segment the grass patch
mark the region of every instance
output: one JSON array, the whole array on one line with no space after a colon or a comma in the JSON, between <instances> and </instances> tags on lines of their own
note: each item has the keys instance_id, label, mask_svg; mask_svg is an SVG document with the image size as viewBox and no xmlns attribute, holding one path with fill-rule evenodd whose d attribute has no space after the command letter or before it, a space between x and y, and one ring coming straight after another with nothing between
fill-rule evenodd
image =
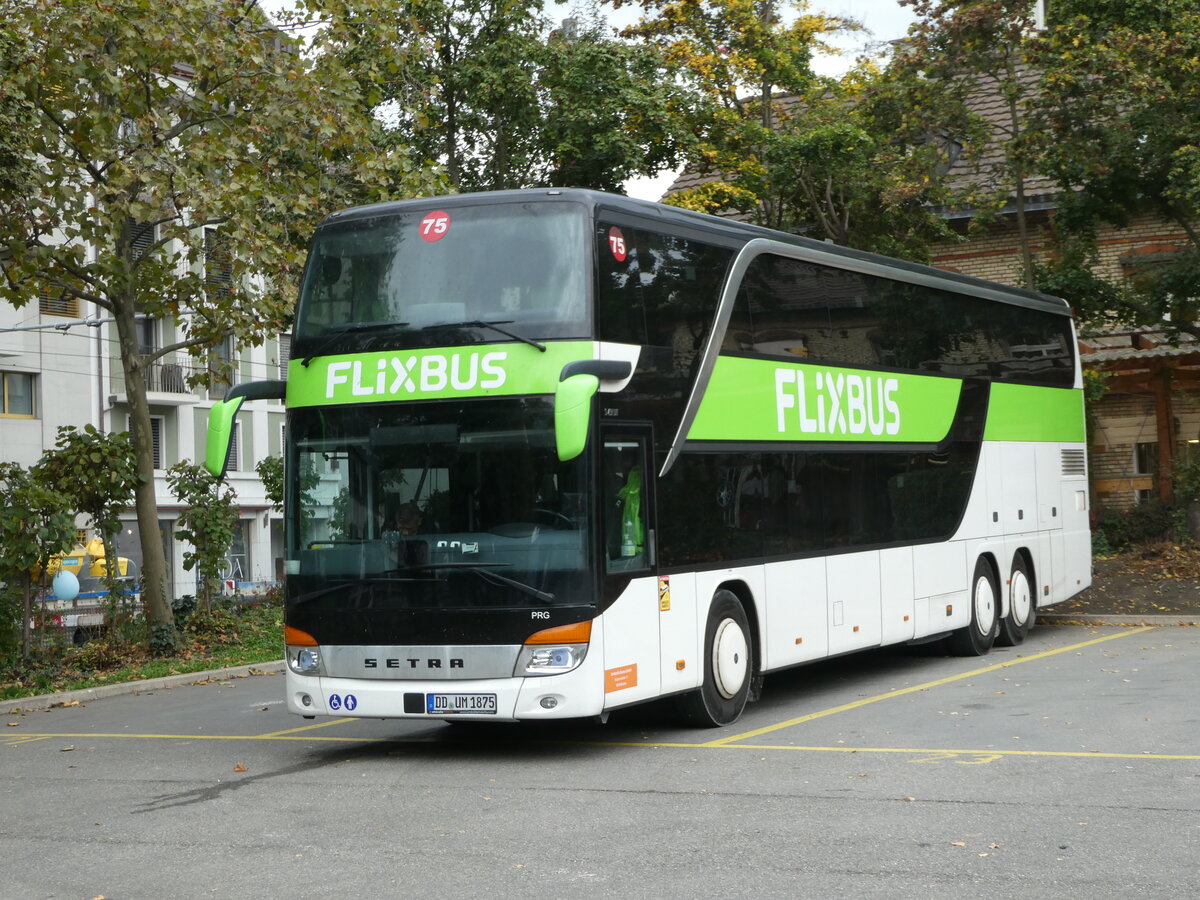
<instances>
[{"instance_id":1,"label":"grass patch","mask_svg":"<svg viewBox=\"0 0 1200 900\"><path fill-rule=\"evenodd\" d=\"M282 604L278 599L255 603L220 604L208 613L197 612L177 625L182 647L175 655L168 657L151 656L142 642L131 642L104 635L81 646L50 646L36 650L28 659L12 661L0 667L0 701L44 694L271 661L282 658Z\"/></svg>"}]
</instances>

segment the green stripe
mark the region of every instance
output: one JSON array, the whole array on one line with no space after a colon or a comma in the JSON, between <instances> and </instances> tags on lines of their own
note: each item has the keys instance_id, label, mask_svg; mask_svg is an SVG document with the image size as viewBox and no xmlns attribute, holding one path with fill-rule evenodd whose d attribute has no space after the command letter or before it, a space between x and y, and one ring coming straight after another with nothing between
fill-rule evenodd
<instances>
[{"instance_id":1,"label":"green stripe","mask_svg":"<svg viewBox=\"0 0 1200 900\"><path fill-rule=\"evenodd\" d=\"M687 436L689 440L914 443L937 443L945 439L954 420L962 385L960 379L822 366L721 355L716 364L695 419Z\"/></svg>"},{"instance_id":2,"label":"green stripe","mask_svg":"<svg viewBox=\"0 0 1200 900\"><path fill-rule=\"evenodd\" d=\"M350 354L315 358L307 368L296 358L289 362L287 390L288 407L541 394L554 394L563 366L574 361L595 358L597 347L592 341L547 342L545 352L523 343L475 345L461 347Z\"/></svg>"},{"instance_id":3,"label":"green stripe","mask_svg":"<svg viewBox=\"0 0 1200 900\"><path fill-rule=\"evenodd\" d=\"M998 383L993 383L991 387L988 412L984 435L984 440L1081 443L1085 441L1085 427L1083 394L1081 390Z\"/></svg>"}]
</instances>

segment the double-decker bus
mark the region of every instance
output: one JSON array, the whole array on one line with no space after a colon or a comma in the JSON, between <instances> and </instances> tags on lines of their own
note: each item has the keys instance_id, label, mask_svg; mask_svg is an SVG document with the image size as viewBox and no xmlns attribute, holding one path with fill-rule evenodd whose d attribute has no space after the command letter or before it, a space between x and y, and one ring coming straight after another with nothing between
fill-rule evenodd
<instances>
[{"instance_id":1,"label":"double-decker bus","mask_svg":"<svg viewBox=\"0 0 1200 900\"><path fill-rule=\"evenodd\" d=\"M315 231L301 288L286 381L239 385L211 412L208 466L222 470L231 423L245 398L286 399L286 690L289 710L300 715L508 720L606 716L613 709L670 695L693 723L716 727L736 721L766 673L869 647L944 639L954 653L977 654L1025 639L1038 611L1089 586L1090 565L1083 402L1071 311L1060 299L730 221L597 192L564 189L489 193L378 204L332 214Z\"/></svg>"}]
</instances>

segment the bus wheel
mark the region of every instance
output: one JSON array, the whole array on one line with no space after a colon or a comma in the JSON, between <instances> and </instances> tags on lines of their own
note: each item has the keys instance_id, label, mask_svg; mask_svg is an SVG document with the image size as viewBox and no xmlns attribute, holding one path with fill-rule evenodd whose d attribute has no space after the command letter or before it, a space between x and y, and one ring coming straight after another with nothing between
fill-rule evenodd
<instances>
[{"instance_id":1,"label":"bus wheel","mask_svg":"<svg viewBox=\"0 0 1200 900\"><path fill-rule=\"evenodd\" d=\"M687 723L704 727L719 727L733 723L740 717L748 700L754 673L753 647L746 613L736 596L728 590L720 590L714 596L707 619L705 639L704 678L700 688L679 698L679 710Z\"/></svg>"},{"instance_id":2,"label":"bus wheel","mask_svg":"<svg viewBox=\"0 0 1200 900\"><path fill-rule=\"evenodd\" d=\"M948 647L953 654L961 656L982 656L988 652L996 638L999 603L999 593L995 575L990 564L984 557L979 557L972 580L971 597L971 619L969 625L952 633L947 640Z\"/></svg>"},{"instance_id":3,"label":"bus wheel","mask_svg":"<svg viewBox=\"0 0 1200 900\"><path fill-rule=\"evenodd\" d=\"M1019 553L1014 556L1009 583L1009 612L1000 621L996 644L1003 646L1015 646L1021 644L1032 628L1036 618L1036 605L1027 563L1023 554Z\"/></svg>"}]
</instances>

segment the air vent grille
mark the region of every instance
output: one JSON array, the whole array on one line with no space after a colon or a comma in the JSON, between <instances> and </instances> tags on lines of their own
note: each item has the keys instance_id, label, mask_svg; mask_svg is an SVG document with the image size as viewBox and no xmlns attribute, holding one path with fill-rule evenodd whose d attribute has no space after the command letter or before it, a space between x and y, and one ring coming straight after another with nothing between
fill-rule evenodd
<instances>
[{"instance_id":1,"label":"air vent grille","mask_svg":"<svg viewBox=\"0 0 1200 900\"><path fill-rule=\"evenodd\" d=\"M1061 452L1061 458L1062 474L1065 476L1071 475L1078 476L1086 475L1086 462L1085 451L1082 449L1063 449Z\"/></svg>"}]
</instances>

